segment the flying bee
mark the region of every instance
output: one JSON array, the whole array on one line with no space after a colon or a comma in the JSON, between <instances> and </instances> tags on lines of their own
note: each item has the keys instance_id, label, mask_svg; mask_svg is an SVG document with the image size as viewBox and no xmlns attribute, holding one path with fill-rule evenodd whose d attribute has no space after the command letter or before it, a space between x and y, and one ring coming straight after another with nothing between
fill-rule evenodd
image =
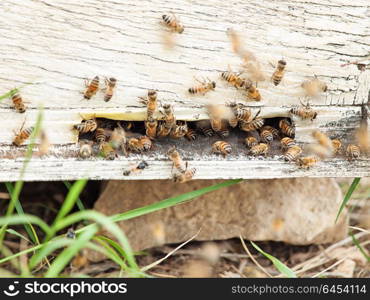
<instances>
[{"instance_id":1,"label":"flying bee","mask_svg":"<svg viewBox=\"0 0 370 300\"><path fill-rule=\"evenodd\" d=\"M203 120L196 122L196 127L200 132L201 130L202 134L208 137L212 137L214 135L214 131L213 131L209 120Z\"/></svg>"},{"instance_id":2,"label":"flying bee","mask_svg":"<svg viewBox=\"0 0 370 300\"><path fill-rule=\"evenodd\" d=\"M74 125L73 128L81 133L85 133L92 132L96 130L98 125L96 119L88 119L90 120L85 120L83 121L79 124Z\"/></svg>"},{"instance_id":3,"label":"flying bee","mask_svg":"<svg viewBox=\"0 0 370 300\"><path fill-rule=\"evenodd\" d=\"M262 118L258 118L258 116L260 112L260 109L256 114L254 118L250 121L249 122L242 120L239 125L240 129L247 132L256 130L260 128L264 125L264 119Z\"/></svg>"},{"instance_id":4,"label":"flying bee","mask_svg":"<svg viewBox=\"0 0 370 300\"><path fill-rule=\"evenodd\" d=\"M214 153L223 155L223 157L225 157L232 152L232 148L230 144L224 141L216 141L212 146L212 152Z\"/></svg>"},{"instance_id":5,"label":"flying bee","mask_svg":"<svg viewBox=\"0 0 370 300\"><path fill-rule=\"evenodd\" d=\"M150 139L154 139L156 137L157 133L158 121L152 117L150 116L147 121L143 122L145 123L146 134Z\"/></svg>"},{"instance_id":6,"label":"flying bee","mask_svg":"<svg viewBox=\"0 0 370 300\"><path fill-rule=\"evenodd\" d=\"M125 130L124 130L120 124L121 123L118 123L118 127L114 128L114 129L111 134L110 139L109 141L112 147L116 150L121 149L125 156L126 155L127 157L126 142L127 144L126 134Z\"/></svg>"},{"instance_id":7,"label":"flying bee","mask_svg":"<svg viewBox=\"0 0 370 300\"><path fill-rule=\"evenodd\" d=\"M184 30L184 27L179 21L173 13L170 17L170 15L162 15L162 18L167 27L169 27L172 31L182 34Z\"/></svg>"},{"instance_id":8,"label":"flying bee","mask_svg":"<svg viewBox=\"0 0 370 300\"><path fill-rule=\"evenodd\" d=\"M287 136L290 137L294 137L295 135L295 127L291 125L291 123L286 119L281 119L279 122L279 127L282 133Z\"/></svg>"},{"instance_id":9,"label":"flying bee","mask_svg":"<svg viewBox=\"0 0 370 300\"><path fill-rule=\"evenodd\" d=\"M13 145L18 146L19 146L25 142L30 136L32 133L34 129L34 127L29 127L25 129L23 129L24 123L24 121L21 128L18 133L19 134L16 134L14 139L13 141Z\"/></svg>"},{"instance_id":10,"label":"flying bee","mask_svg":"<svg viewBox=\"0 0 370 300\"><path fill-rule=\"evenodd\" d=\"M200 85L194 86L188 89L188 92L191 94L200 94L204 95L208 92L214 90L216 86L216 82L215 81L211 81L208 77L207 79L204 79L201 81L197 79L195 80L197 81L201 84Z\"/></svg>"},{"instance_id":11,"label":"flying bee","mask_svg":"<svg viewBox=\"0 0 370 300\"><path fill-rule=\"evenodd\" d=\"M105 158L109 160L114 160L117 156L116 152L115 151L111 145L111 144L107 142L103 142L100 146L101 155Z\"/></svg>"},{"instance_id":12,"label":"flying bee","mask_svg":"<svg viewBox=\"0 0 370 300\"><path fill-rule=\"evenodd\" d=\"M350 160L359 158L361 154L361 151L359 146L353 144L349 144L346 149L346 153L348 157Z\"/></svg>"},{"instance_id":13,"label":"flying bee","mask_svg":"<svg viewBox=\"0 0 370 300\"><path fill-rule=\"evenodd\" d=\"M302 152L302 148L297 145L295 145L293 146L288 148L284 155L284 160L287 161L293 161L297 159Z\"/></svg>"},{"instance_id":14,"label":"flying bee","mask_svg":"<svg viewBox=\"0 0 370 300\"><path fill-rule=\"evenodd\" d=\"M92 142L90 141L84 140L79 142L79 156L84 159L91 157L91 156L93 152L92 146Z\"/></svg>"},{"instance_id":15,"label":"flying bee","mask_svg":"<svg viewBox=\"0 0 370 300\"><path fill-rule=\"evenodd\" d=\"M223 72L221 73L221 77L236 88L238 89L243 87L245 83L245 80L239 76L240 74L241 73L236 73L231 70L230 65L228 71Z\"/></svg>"},{"instance_id":16,"label":"flying bee","mask_svg":"<svg viewBox=\"0 0 370 300\"><path fill-rule=\"evenodd\" d=\"M248 79L245 81L245 85L244 85L247 92L247 96L248 98L256 101L260 101L261 100L261 96L257 88L253 86L252 81Z\"/></svg>"},{"instance_id":17,"label":"flying bee","mask_svg":"<svg viewBox=\"0 0 370 300\"><path fill-rule=\"evenodd\" d=\"M245 138L245 144L246 144L248 148L250 148L257 145L258 143L257 139L256 138L252 136L249 136Z\"/></svg>"},{"instance_id":18,"label":"flying bee","mask_svg":"<svg viewBox=\"0 0 370 300\"><path fill-rule=\"evenodd\" d=\"M116 86L117 80L116 78L110 77L111 78L106 78L105 81L106 86L105 89L104 101L106 102L110 101L113 95L114 90Z\"/></svg>"},{"instance_id":19,"label":"flying bee","mask_svg":"<svg viewBox=\"0 0 370 300\"><path fill-rule=\"evenodd\" d=\"M133 173L137 173L143 170L149 166L147 162L143 160L133 167L129 169L124 171L123 174L124 176L128 176Z\"/></svg>"},{"instance_id":20,"label":"flying bee","mask_svg":"<svg viewBox=\"0 0 370 300\"><path fill-rule=\"evenodd\" d=\"M342 144L340 140L338 139L334 139L330 142L332 142L333 154L340 154L342 151Z\"/></svg>"},{"instance_id":21,"label":"flying bee","mask_svg":"<svg viewBox=\"0 0 370 300\"><path fill-rule=\"evenodd\" d=\"M308 157L304 157L298 158L297 163L301 168L308 169L313 166L319 162L319 158L318 158L314 156L306 156Z\"/></svg>"},{"instance_id":22,"label":"flying bee","mask_svg":"<svg viewBox=\"0 0 370 300\"><path fill-rule=\"evenodd\" d=\"M180 124L178 124L174 127L172 129L170 133L170 137L173 138L177 139L185 136L188 131L188 126L186 122L184 121L185 122L180 122Z\"/></svg>"},{"instance_id":23,"label":"flying bee","mask_svg":"<svg viewBox=\"0 0 370 300\"><path fill-rule=\"evenodd\" d=\"M84 94L84 98L88 100L96 94L99 88L99 78L100 77L96 76L89 82L86 79L85 82L86 90Z\"/></svg>"},{"instance_id":24,"label":"flying bee","mask_svg":"<svg viewBox=\"0 0 370 300\"><path fill-rule=\"evenodd\" d=\"M302 88L304 89L305 93L306 96L313 97L317 96L318 94L322 92L326 92L328 88L326 84L322 81L318 79L316 75L315 76L315 77L311 79L304 81L301 85Z\"/></svg>"},{"instance_id":25,"label":"flying bee","mask_svg":"<svg viewBox=\"0 0 370 300\"><path fill-rule=\"evenodd\" d=\"M18 113L24 113L26 111L26 107L22 98L19 93L15 93L11 98L12 101L15 109Z\"/></svg>"},{"instance_id":26,"label":"flying bee","mask_svg":"<svg viewBox=\"0 0 370 300\"><path fill-rule=\"evenodd\" d=\"M267 156L268 150L269 152L269 148L268 144L264 143L260 143L256 145L255 145L250 148L250 152L251 154L256 156L257 155L263 155Z\"/></svg>"},{"instance_id":27,"label":"flying bee","mask_svg":"<svg viewBox=\"0 0 370 300\"><path fill-rule=\"evenodd\" d=\"M302 119L310 119L312 122L315 118L316 119L318 113L312 109L308 102L305 106L301 101L302 106L298 106L294 107L290 110L290 113L299 117Z\"/></svg>"},{"instance_id":28,"label":"flying bee","mask_svg":"<svg viewBox=\"0 0 370 300\"><path fill-rule=\"evenodd\" d=\"M322 132L318 130L314 130L312 133L312 135L320 145L326 148L327 148L329 153L332 153L333 149L333 145L332 141L327 135Z\"/></svg>"},{"instance_id":29,"label":"flying bee","mask_svg":"<svg viewBox=\"0 0 370 300\"><path fill-rule=\"evenodd\" d=\"M148 90L147 99L143 98L139 98L141 99L141 103L145 104L147 107L147 119L151 118L155 112L157 108L157 92L154 90Z\"/></svg>"},{"instance_id":30,"label":"flying bee","mask_svg":"<svg viewBox=\"0 0 370 300\"><path fill-rule=\"evenodd\" d=\"M286 61L282 59L278 61L278 66L277 64L276 69L273 73L271 79L275 86L279 85L281 81L284 76L286 64Z\"/></svg>"},{"instance_id":31,"label":"flying bee","mask_svg":"<svg viewBox=\"0 0 370 300\"><path fill-rule=\"evenodd\" d=\"M296 145L295 141L291 138L289 137L285 137L280 140L281 146L282 149L285 150Z\"/></svg>"},{"instance_id":32,"label":"flying bee","mask_svg":"<svg viewBox=\"0 0 370 300\"><path fill-rule=\"evenodd\" d=\"M185 164L175 146L173 146L168 150L167 154L170 160L172 161L173 165L172 167L176 169L179 173L183 173L186 171L186 167Z\"/></svg>"},{"instance_id":33,"label":"flying bee","mask_svg":"<svg viewBox=\"0 0 370 300\"><path fill-rule=\"evenodd\" d=\"M187 164L186 162L186 168L185 172L179 174L175 174L173 177L174 182L183 183L187 182L191 180L193 180L192 179L196 172L196 169L194 168L188 169Z\"/></svg>"},{"instance_id":34,"label":"flying bee","mask_svg":"<svg viewBox=\"0 0 370 300\"><path fill-rule=\"evenodd\" d=\"M47 154L49 152L50 144L49 140L44 130L41 130L40 137L40 141L39 150L37 154L38 156L42 156Z\"/></svg>"},{"instance_id":35,"label":"flying bee","mask_svg":"<svg viewBox=\"0 0 370 300\"><path fill-rule=\"evenodd\" d=\"M196 140L197 136L196 130L192 129L193 128L188 128L188 130L185 135L185 138L190 141L192 141Z\"/></svg>"}]
</instances>

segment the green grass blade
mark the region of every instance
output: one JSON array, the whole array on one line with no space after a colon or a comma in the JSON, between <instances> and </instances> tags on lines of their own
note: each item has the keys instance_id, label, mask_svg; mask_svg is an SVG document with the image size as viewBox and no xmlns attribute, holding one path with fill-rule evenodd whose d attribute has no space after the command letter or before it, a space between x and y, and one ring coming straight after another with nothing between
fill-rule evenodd
<instances>
[{"instance_id":1,"label":"green grass blade","mask_svg":"<svg viewBox=\"0 0 370 300\"><path fill-rule=\"evenodd\" d=\"M9 228L5 231L8 233L16 236L27 241L27 242L31 243L31 241L25 236L12 229Z\"/></svg>"},{"instance_id":2,"label":"green grass blade","mask_svg":"<svg viewBox=\"0 0 370 300\"><path fill-rule=\"evenodd\" d=\"M351 185L348 190L342 202L336 217L335 222L336 223L339 217L349 200L352 195L352 194L358 185L361 179L362 178L354 178Z\"/></svg>"},{"instance_id":3,"label":"green grass blade","mask_svg":"<svg viewBox=\"0 0 370 300\"><path fill-rule=\"evenodd\" d=\"M369 263L370 261L370 256L368 255L367 254L363 248L360 244L358 240L355 238L354 234L350 233L350 235L352 239L353 243L354 243L361 253L365 258Z\"/></svg>"},{"instance_id":4,"label":"green grass blade","mask_svg":"<svg viewBox=\"0 0 370 300\"><path fill-rule=\"evenodd\" d=\"M102 238L104 237L101 236L97 236L93 237L93 240L101 245L109 252L111 256L115 257L115 261L117 262L117 261L121 262L118 264L120 265L122 269L127 270L128 268L128 267L123 259L125 255L124 254L124 250L119 246L120 245L116 243L120 249L122 249L122 255L120 256L117 252L113 246L112 248L110 241L113 242L112 240L108 241Z\"/></svg>"},{"instance_id":5,"label":"green grass blade","mask_svg":"<svg viewBox=\"0 0 370 300\"><path fill-rule=\"evenodd\" d=\"M109 245L117 252L122 256L120 257L125 257L125 252L123 248L116 242L104 236L98 236L94 237L94 241L95 240L99 242L102 241L108 244Z\"/></svg>"},{"instance_id":6,"label":"green grass blade","mask_svg":"<svg viewBox=\"0 0 370 300\"><path fill-rule=\"evenodd\" d=\"M6 93L0 96L0 102L5 99L8 98L12 97L15 94L19 92L19 89L17 88L15 88Z\"/></svg>"},{"instance_id":7,"label":"green grass blade","mask_svg":"<svg viewBox=\"0 0 370 300\"><path fill-rule=\"evenodd\" d=\"M0 225L11 225L28 224L33 224L37 225L47 234L51 232L51 228L42 220L38 217L31 215L25 214L23 215L14 215L6 217L0 217Z\"/></svg>"},{"instance_id":8,"label":"green grass blade","mask_svg":"<svg viewBox=\"0 0 370 300\"><path fill-rule=\"evenodd\" d=\"M278 271L285 275L286 277L291 278L295 278L297 277L295 273L288 267L284 264L278 259L271 255L265 252L258 246L252 241L251 242L252 246L259 252L262 254L272 262Z\"/></svg>"},{"instance_id":9,"label":"green grass blade","mask_svg":"<svg viewBox=\"0 0 370 300\"><path fill-rule=\"evenodd\" d=\"M84 206L84 205L80 198L78 196L76 203L76 204L80 211L82 211L86 209ZM63 181L64 184L67 188L69 190L71 189L72 185L71 183L67 181Z\"/></svg>"}]
</instances>

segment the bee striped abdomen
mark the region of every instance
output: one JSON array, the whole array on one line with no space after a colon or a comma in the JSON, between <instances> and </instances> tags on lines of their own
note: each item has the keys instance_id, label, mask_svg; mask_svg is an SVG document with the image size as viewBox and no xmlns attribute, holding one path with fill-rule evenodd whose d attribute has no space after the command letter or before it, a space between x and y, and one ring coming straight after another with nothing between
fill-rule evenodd
<instances>
[{"instance_id":1,"label":"bee striped abdomen","mask_svg":"<svg viewBox=\"0 0 370 300\"><path fill-rule=\"evenodd\" d=\"M248 145L246 146L250 148L258 144L258 142L256 138L251 136L245 138L245 144Z\"/></svg>"},{"instance_id":2,"label":"bee striped abdomen","mask_svg":"<svg viewBox=\"0 0 370 300\"><path fill-rule=\"evenodd\" d=\"M23 102L23 100L19 93L17 93L13 95L11 99L15 108L17 112L22 113L24 113L26 110L26 108Z\"/></svg>"},{"instance_id":3,"label":"bee striped abdomen","mask_svg":"<svg viewBox=\"0 0 370 300\"><path fill-rule=\"evenodd\" d=\"M264 143L260 143L260 144L255 145L251 147L250 152L253 155L262 155L262 154L266 155L269 149L269 147L268 145Z\"/></svg>"},{"instance_id":4,"label":"bee striped abdomen","mask_svg":"<svg viewBox=\"0 0 370 300\"><path fill-rule=\"evenodd\" d=\"M295 141L289 137L286 137L282 138L280 142L281 142L281 145L282 149L287 149L296 145Z\"/></svg>"},{"instance_id":5,"label":"bee striped abdomen","mask_svg":"<svg viewBox=\"0 0 370 300\"><path fill-rule=\"evenodd\" d=\"M357 145L349 144L347 147L346 152L347 156L351 159L355 159L359 158L361 154L361 150L360 149Z\"/></svg>"},{"instance_id":6,"label":"bee striped abdomen","mask_svg":"<svg viewBox=\"0 0 370 300\"><path fill-rule=\"evenodd\" d=\"M279 121L279 127L282 133L287 136L290 137L294 137L295 133L295 127L294 127L285 119L283 119Z\"/></svg>"},{"instance_id":7,"label":"bee striped abdomen","mask_svg":"<svg viewBox=\"0 0 370 300\"><path fill-rule=\"evenodd\" d=\"M93 96L97 93L99 86L99 77L97 76L95 76L93 80L89 83L86 90L84 94L84 98L89 100Z\"/></svg>"},{"instance_id":8,"label":"bee striped abdomen","mask_svg":"<svg viewBox=\"0 0 370 300\"><path fill-rule=\"evenodd\" d=\"M196 140L197 136L196 130L189 128L188 129L188 130L186 134L185 133L185 138L190 141L192 141Z\"/></svg>"},{"instance_id":9,"label":"bee striped abdomen","mask_svg":"<svg viewBox=\"0 0 370 300\"><path fill-rule=\"evenodd\" d=\"M224 157L232 152L232 148L230 144L224 141L216 141L212 146L212 151L217 154L222 154Z\"/></svg>"},{"instance_id":10,"label":"bee striped abdomen","mask_svg":"<svg viewBox=\"0 0 370 300\"><path fill-rule=\"evenodd\" d=\"M29 127L19 132L15 137L13 141L13 145L19 146L23 143L29 138L32 133L34 129L34 127Z\"/></svg>"},{"instance_id":11,"label":"bee striped abdomen","mask_svg":"<svg viewBox=\"0 0 370 300\"><path fill-rule=\"evenodd\" d=\"M284 155L284 160L287 161L291 161L296 160L301 153L302 153L302 149L297 145L291 146L293 147L288 148Z\"/></svg>"},{"instance_id":12,"label":"bee striped abdomen","mask_svg":"<svg viewBox=\"0 0 370 300\"><path fill-rule=\"evenodd\" d=\"M271 143L273 141L273 137L274 137L272 133L272 132L267 129L262 129L260 133L261 140L265 143Z\"/></svg>"}]
</instances>

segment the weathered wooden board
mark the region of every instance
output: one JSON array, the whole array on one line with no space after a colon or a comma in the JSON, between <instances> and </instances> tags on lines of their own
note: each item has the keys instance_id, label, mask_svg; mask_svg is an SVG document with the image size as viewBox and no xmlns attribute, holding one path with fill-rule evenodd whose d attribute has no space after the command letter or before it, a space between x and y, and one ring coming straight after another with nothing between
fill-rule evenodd
<instances>
[{"instance_id":1,"label":"weathered wooden board","mask_svg":"<svg viewBox=\"0 0 370 300\"><path fill-rule=\"evenodd\" d=\"M309 101L319 112L318 119L313 122L297 122L297 141L308 142L312 128L319 128L333 136L350 140L361 118L361 106L369 101L370 71L360 72L355 65L339 66L349 61L360 60L367 56L370 48L369 5L367 0L353 2L348 0L322 1L240 1L227 2L216 0L203 2L186 0L169 2L163 0L145 1L107 1L92 0L82 3L60 0L36 0L32 1L2 0L0 4L0 93L31 82L20 90L29 108L26 114L18 114L9 108L11 102L6 98L0 105L0 181L15 177L21 169L23 148L15 149L10 145L14 130L18 130L25 119L28 126L35 121L39 107L44 106L44 127L54 147L51 155L40 159L36 157L27 170L26 180L43 180L74 179L86 176L98 179L119 179L130 161L144 158L151 161L152 168L133 177L139 179L170 178L169 163L165 161L164 151L141 157L120 158L117 162L106 162L101 159L80 161L73 158L77 137L70 127L84 116L92 115L137 120L144 120L145 108L137 101L149 88L158 90L160 100L174 104L177 119L192 120L208 118L203 106L208 103L222 103L229 100L245 102L245 95L230 87L220 79L220 73L230 67L239 70L240 60L232 51L225 29L232 27L240 31L248 48L256 54L266 74L271 74L274 69L270 66L283 56L288 63L286 76L281 85L275 87L268 81L258 84L263 100L259 102L247 102L256 112L260 107L262 117L287 116L290 106L298 104L302 94L299 83L315 74L329 85L329 92ZM353 164L336 160L323 162L317 168L304 172L273 157L250 160L238 152L227 160L208 155L209 144L205 144L203 154L200 145L192 156L199 159L197 178L261 178L303 176L370 176L370 169L367 157ZM99 76L114 76L119 80L116 94L110 102L104 102L100 93L89 101L83 99L84 79ZM177 44L173 50L163 48L163 27L160 23L161 14L174 12L185 25L184 33L176 36ZM217 89L204 96L190 96L186 90L194 84L193 76L207 76L217 81Z\"/></svg>"}]
</instances>

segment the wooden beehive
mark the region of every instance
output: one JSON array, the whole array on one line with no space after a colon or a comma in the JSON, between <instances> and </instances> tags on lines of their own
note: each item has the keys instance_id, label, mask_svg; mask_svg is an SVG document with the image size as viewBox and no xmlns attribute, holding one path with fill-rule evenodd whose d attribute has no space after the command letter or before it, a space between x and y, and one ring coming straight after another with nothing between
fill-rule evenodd
<instances>
[{"instance_id":1,"label":"wooden beehive","mask_svg":"<svg viewBox=\"0 0 370 300\"><path fill-rule=\"evenodd\" d=\"M359 60L369 55L370 37L368 22L370 15L367 1L336 0L332 1L239 1L228 2L217 0L202 1L131 1L89 0L82 4L71 1L51 0L28 1L4 0L0 2L0 90L4 92L30 82L21 89L22 96L27 101L28 111L24 114L15 113L8 99L2 101L0 111L1 132L0 139L0 181L17 180L24 161L25 146L18 149L10 145L14 135L25 119L25 126L34 124L40 106L44 108L43 127L52 145L48 156L32 158L25 172L24 180L69 180L87 177L94 179L165 179L171 177L171 164L165 153L172 141L163 141L157 144L155 150L145 155L134 154L110 162L101 158L82 160L76 157L78 135L70 128L84 117L91 116L140 121L145 119L145 107L138 102L138 97L144 96L149 88L157 90L161 101L174 104L177 119L191 121L209 118L203 106L208 103L222 103L229 100L245 102L245 96L220 79L220 73L230 67L238 69L241 59L232 52L226 29L232 27L243 33L248 48L256 54L265 72L271 75L273 68L269 65L283 57L288 63L284 82L277 87L268 82L258 85L263 98L261 102L246 102L255 111L261 108L261 116L266 118L287 116L291 106L299 104L301 82L315 74L329 85L328 92L311 100L311 106L320 113L314 122L296 120L296 140L301 143L310 143L312 129L317 128L331 135L352 143L355 131L368 108L370 79L369 69L361 73L355 65L339 66L349 61ZM233 154L226 159L210 154L210 140L201 139L192 145L183 140L176 143L181 153L197 170L196 179L225 178L274 178L307 176L314 177L346 177L370 175L370 158L363 156L352 163L340 157L325 160L310 170L301 170L295 165L284 162L279 155L254 158L247 156L243 146L237 146ZM110 102L103 102L101 93L88 101L83 99L84 79L95 75L116 77L118 81L117 92ZM172 51L163 47L163 26L160 22L162 14L174 12L185 26L185 32L176 36L176 46ZM190 96L187 90L194 82L193 76L207 76L217 81L217 89L204 96ZM149 168L138 174L128 177L123 176L123 170L141 159L148 161Z\"/></svg>"}]
</instances>

